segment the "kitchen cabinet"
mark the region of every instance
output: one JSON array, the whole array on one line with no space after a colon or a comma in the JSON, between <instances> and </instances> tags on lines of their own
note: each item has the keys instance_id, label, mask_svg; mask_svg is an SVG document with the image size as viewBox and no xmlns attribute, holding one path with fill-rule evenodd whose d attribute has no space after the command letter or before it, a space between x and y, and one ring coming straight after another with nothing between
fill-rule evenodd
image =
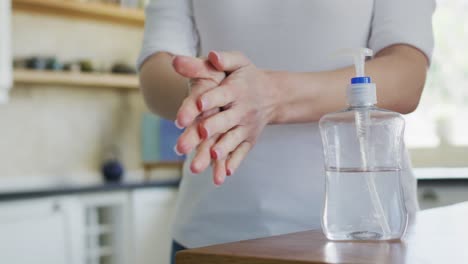
<instances>
[{"instance_id":1,"label":"kitchen cabinet","mask_svg":"<svg viewBox=\"0 0 468 264\"><path fill-rule=\"evenodd\" d=\"M82 251L82 263L91 264L107 263L112 264L123 264L130 263L129 260L131 252L129 248L131 245L130 222L128 192L113 192L111 193L103 193L80 195L79 198L81 217L80 229L83 230L82 234L77 234L80 239L84 237L84 241L81 241Z\"/></svg>"},{"instance_id":2,"label":"kitchen cabinet","mask_svg":"<svg viewBox=\"0 0 468 264\"><path fill-rule=\"evenodd\" d=\"M151 189L137 190L131 193L133 223L134 245L133 243L134 257L132 263L139 264L170 264L170 254L172 237L171 234L171 224L176 201L177 190L174 188L159 189Z\"/></svg>"},{"instance_id":3,"label":"kitchen cabinet","mask_svg":"<svg viewBox=\"0 0 468 264\"><path fill-rule=\"evenodd\" d=\"M73 199L62 198L42 199L4 203L0 204L0 258L2 263L28 264L45 263L51 264L78 263L73 252L75 246L68 238L68 231L70 231L70 215L67 206L75 204Z\"/></svg>"},{"instance_id":4,"label":"kitchen cabinet","mask_svg":"<svg viewBox=\"0 0 468 264\"><path fill-rule=\"evenodd\" d=\"M421 210L450 205L467 201L468 201L468 168L462 167L455 167L451 168L415 168L414 171L415 175L418 180L418 198Z\"/></svg>"},{"instance_id":5,"label":"kitchen cabinet","mask_svg":"<svg viewBox=\"0 0 468 264\"><path fill-rule=\"evenodd\" d=\"M445 206L457 203L468 201L468 185L466 181L462 182L446 180L429 180L422 182L420 181L418 184L418 198L421 210L428 209L438 207Z\"/></svg>"},{"instance_id":6,"label":"kitchen cabinet","mask_svg":"<svg viewBox=\"0 0 468 264\"><path fill-rule=\"evenodd\" d=\"M68 192L62 189L58 190L60 194L45 198L39 197L10 200L1 200L0 205L0 263L29 264L37 263L58 264L125 264L130 263L143 264L148 263L169 264L171 241L171 230L172 215L175 205L177 190L176 186L166 187L152 187L147 184L134 189L108 190L117 186L111 185L100 188L90 188L91 192L83 192L74 188Z\"/></svg>"}]
</instances>

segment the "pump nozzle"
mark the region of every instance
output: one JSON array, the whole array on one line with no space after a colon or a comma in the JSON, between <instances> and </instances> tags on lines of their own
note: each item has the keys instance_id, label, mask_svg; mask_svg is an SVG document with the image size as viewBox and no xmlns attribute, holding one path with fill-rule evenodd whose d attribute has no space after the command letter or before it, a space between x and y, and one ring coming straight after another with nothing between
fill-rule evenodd
<instances>
[{"instance_id":1,"label":"pump nozzle","mask_svg":"<svg viewBox=\"0 0 468 264\"><path fill-rule=\"evenodd\" d=\"M356 77L364 77L365 75L365 61L366 57L370 57L373 56L373 52L371 49L365 48L358 48L356 49L344 49L339 51L337 55L340 56L352 56L354 60L354 62L356 73Z\"/></svg>"},{"instance_id":2,"label":"pump nozzle","mask_svg":"<svg viewBox=\"0 0 468 264\"><path fill-rule=\"evenodd\" d=\"M373 50L366 48L351 48L347 49L343 49L334 54L334 57L339 57L346 56L353 57L356 72L356 76L350 80L350 84L347 91L349 104L352 106L373 105L377 102L375 84L371 82L371 78L365 75L365 63L366 57L369 57L373 55Z\"/></svg>"}]
</instances>

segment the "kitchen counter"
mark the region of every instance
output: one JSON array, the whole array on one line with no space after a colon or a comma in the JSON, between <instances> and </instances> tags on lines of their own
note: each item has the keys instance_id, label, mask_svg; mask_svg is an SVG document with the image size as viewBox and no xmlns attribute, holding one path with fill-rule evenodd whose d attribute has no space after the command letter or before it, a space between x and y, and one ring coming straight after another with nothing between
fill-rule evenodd
<instances>
[{"instance_id":1,"label":"kitchen counter","mask_svg":"<svg viewBox=\"0 0 468 264\"><path fill-rule=\"evenodd\" d=\"M40 198L53 196L78 194L100 192L107 192L136 189L147 188L170 187L178 187L180 180L161 180L155 181L133 181L118 183L104 183L82 184L66 184L35 189L18 190L12 191L0 192L0 202L14 200L31 199Z\"/></svg>"},{"instance_id":2,"label":"kitchen counter","mask_svg":"<svg viewBox=\"0 0 468 264\"><path fill-rule=\"evenodd\" d=\"M340 263L468 263L468 202L419 212L413 222L409 225L407 233L401 241L385 242L333 242L326 239L320 230L315 230L259 239L237 242L201 248L182 251L177 255L177 264L199 263L210 264L218 263L231 264L275 264Z\"/></svg>"},{"instance_id":3,"label":"kitchen counter","mask_svg":"<svg viewBox=\"0 0 468 264\"><path fill-rule=\"evenodd\" d=\"M414 168L413 170L414 174L418 181L418 184L447 185L468 185L468 168L462 167L442 168L434 167L429 168Z\"/></svg>"}]
</instances>

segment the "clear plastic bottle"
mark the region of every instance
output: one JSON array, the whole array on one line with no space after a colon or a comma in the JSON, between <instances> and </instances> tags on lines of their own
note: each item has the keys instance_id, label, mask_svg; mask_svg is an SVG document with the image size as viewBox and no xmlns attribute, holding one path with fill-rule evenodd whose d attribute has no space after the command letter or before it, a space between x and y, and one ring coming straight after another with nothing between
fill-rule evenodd
<instances>
[{"instance_id":1,"label":"clear plastic bottle","mask_svg":"<svg viewBox=\"0 0 468 264\"><path fill-rule=\"evenodd\" d=\"M325 115L319 122L323 144L326 175L326 195L322 223L323 231L329 240L388 240L401 238L406 229L408 218L404 200L400 176L401 164L401 156L403 147L404 119L400 114L382 109L376 108L376 88L369 77L364 77L364 66L365 56L372 56L372 51L368 49L347 52L355 57L356 72L357 76L351 80L351 84L348 88L348 99L350 107L342 111Z\"/></svg>"}]
</instances>

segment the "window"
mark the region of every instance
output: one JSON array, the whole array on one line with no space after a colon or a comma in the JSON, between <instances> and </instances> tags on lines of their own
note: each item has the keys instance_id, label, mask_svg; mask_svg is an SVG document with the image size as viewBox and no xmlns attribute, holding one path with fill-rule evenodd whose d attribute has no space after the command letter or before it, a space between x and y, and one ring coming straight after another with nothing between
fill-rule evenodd
<instances>
[{"instance_id":1,"label":"window","mask_svg":"<svg viewBox=\"0 0 468 264\"><path fill-rule=\"evenodd\" d=\"M437 7L433 20L435 39L435 48L426 86L418 110L414 113L407 116L406 142L410 150L415 167L468 167L468 15L468 0L437 0Z\"/></svg>"}]
</instances>

